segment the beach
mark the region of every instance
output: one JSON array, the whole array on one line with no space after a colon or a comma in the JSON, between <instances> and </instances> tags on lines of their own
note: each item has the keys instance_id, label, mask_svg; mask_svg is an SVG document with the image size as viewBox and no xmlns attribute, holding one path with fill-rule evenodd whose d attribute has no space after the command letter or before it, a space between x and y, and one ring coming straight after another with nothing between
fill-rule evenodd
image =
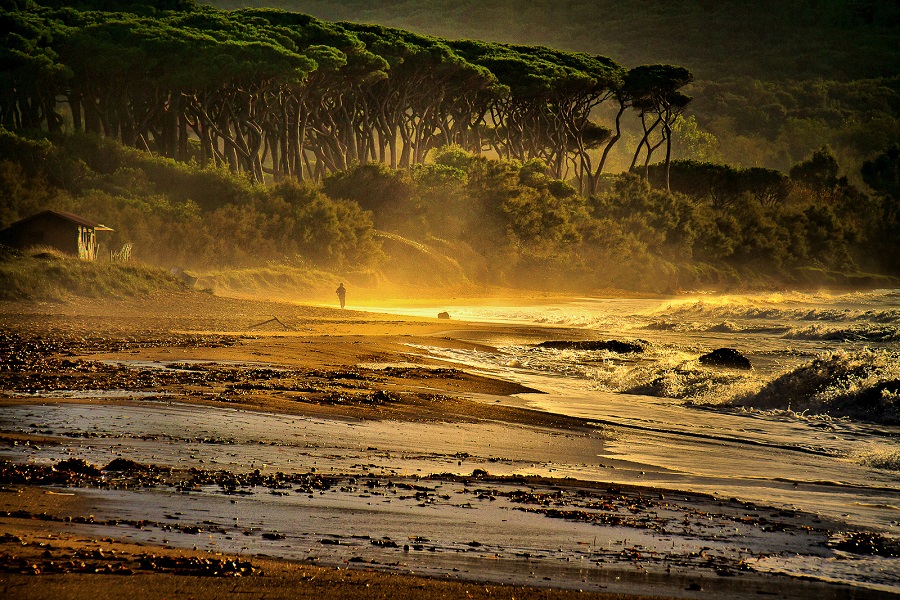
<instances>
[{"instance_id":1,"label":"beach","mask_svg":"<svg viewBox=\"0 0 900 600\"><path fill-rule=\"evenodd\" d=\"M593 400L613 393L566 387L584 378L585 360L534 350L541 341L606 334L617 326L525 321L451 308L452 319L437 319L438 308L346 310L293 303L230 299L202 293L175 293L139 300L3 303L0 314L5 350L0 390L0 458L4 458L0 585L18 597L88 597L112 588L136 597L183 595L206 599L235 592L268 597L558 597L621 594L643 597L761 597L876 598L897 596L897 539L891 515L897 502L896 472L857 465L837 482L824 480L840 448L786 439L799 428L817 431L806 419L775 424L751 440L740 414L695 409L700 424L716 418L715 430L673 426L685 413L665 395L621 394L610 414L600 415ZM795 461L778 477L727 481L728 452L748 454L748 449ZM672 331L656 317L657 329L641 329L644 342L658 348ZM724 459L718 471L677 466L677 460L707 462L717 455ZM765 348L756 372L773 372L778 349ZM602 365L634 368L635 358L603 355ZM666 464L640 448L641 441L673 456ZM837 422L831 437L860 434ZM861 509L838 508L851 496ZM813 474L806 481L792 475L803 468ZM545 312L563 301L540 300ZM881 425L891 444L892 424ZM557 373L560 364L580 372Z\"/></svg>"}]
</instances>

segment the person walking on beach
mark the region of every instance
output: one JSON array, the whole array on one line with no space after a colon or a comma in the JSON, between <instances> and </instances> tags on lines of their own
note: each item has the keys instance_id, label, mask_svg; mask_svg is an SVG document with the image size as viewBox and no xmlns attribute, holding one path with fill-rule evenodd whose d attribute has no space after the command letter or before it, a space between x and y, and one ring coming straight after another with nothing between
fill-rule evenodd
<instances>
[{"instance_id":1,"label":"person walking on beach","mask_svg":"<svg viewBox=\"0 0 900 600\"><path fill-rule=\"evenodd\" d=\"M340 302L340 306L342 309L345 307L346 289L343 283L340 283L337 289L336 288L336 293L338 297Z\"/></svg>"}]
</instances>

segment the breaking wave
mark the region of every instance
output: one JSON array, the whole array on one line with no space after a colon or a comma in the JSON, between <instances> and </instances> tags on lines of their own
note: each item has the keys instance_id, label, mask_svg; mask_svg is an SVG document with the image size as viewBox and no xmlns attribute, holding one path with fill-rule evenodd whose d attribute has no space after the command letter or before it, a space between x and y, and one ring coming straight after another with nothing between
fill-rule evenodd
<instances>
[{"instance_id":1,"label":"breaking wave","mask_svg":"<svg viewBox=\"0 0 900 600\"><path fill-rule=\"evenodd\" d=\"M720 372L713 369L685 365L673 368L636 369L617 385L615 391L629 394L697 400L713 395L725 389L733 389L750 379L747 375L730 372Z\"/></svg>"},{"instance_id":2,"label":"breaking wave","mask_svg":"<svg viewBox=\"0 0 900 600\"><path fill-rule=\"evenodd\" d=\"M757 391L736 394L725 404L733 406L763 409L782 409L841 417L887 424L900 424L900 353L895 351L862 349L854 352L841 351L825 354L770 381Z\"/></svg>"},{"instance_id":3,"label":"breaking wave","mask_svg":"<svg viewBox=\"0 0 900 600\"><path fill-rule=\"evenodd\" d=\"M743 326L730 321L726 321L706 327L705 331L717 333L748 333L773 334L781 334L790 331L790 328L782 326Z\"/></svg>"},{"instance_id":4,"label":"breaking wave","mask_svg":"<svg viewBox=\"0 0 900 600\"><path fill-rule=\"evenodd\" d=\"M678 321L686 319L704 319L709 321L750 320L761 320L782 322L842 323L857 322L886 324L900 323L900 311L894 306L873 309L871 304L880 301L892 302L895 294L849 294L827 298L829 304L839 304L830 307L808 306L823 301L822 297L799 294L792 294L786 296L778 295L755 297L720 297L670 303L656 314L657 318L664 321Z\"/></svg>"},{"instance_id":5,"label":"breaking wave","mask_svg":"<svg viewBox=\"0 0 900 600\"><path fill-rule=\"evenodd\" d=\"M699 400L709 396L719 397L725 392L759 385L754 372L701 365L698 359L702 352L696 349L673 346L651 345L640 355L625 355L605 350L560 349L536 346L513 346L501 348L504 359L497 360L500 366L586 380L593 390L689 400Z\"/></svg>"},{"instance_id":6,"label":"breaking wave","mask_svg":"<svg viewBox=\"0 0 900 600\"><path fill-rule=\"evenodd\" d=\"M742 325L733 321L727 320L711 323L703 323L663 319L655 319L641 329L660 331L687 332L732 333L741 334L757 334L780 335L791 332L791 327L777 324L767 325Z\"/></svg>"},{"instance_id":7,"label":"breaking wave","mask_svg":"<svg viewBox=\"0 0 900 600\"><path fill-rule=\"evenodd\" d=\"M900 341L900 327L884 324L859 323L846 326L835 325L831 320L828 324L820 323L804 326L790 326L779 323L763 324L743 324L729 320L710 323L667 319L655 319L641 328L647 330L686 333L704 332L715 333L779 335L785 339L816 341L888 342Z\"/></svg>"},{"instance_id":8,"label":"breaking wave","mask_svg":"<svg viewBox=\"0 0 900 600\"><path fill-rule=\"evenodd\" d=\"M900 450L880 448L861 451L854 457L857 463L874 468L893 471L900 471Z\"/></svg>"},{"instance_id":9,"label":"breaking wave","mask_svg":"<svg viewBox=\"0 0 900 600\"><path fill-rule=\"evenodd\" d=\"M813 325L809 327L790 331L782 336L786 339L834 341L883 342L900 341L900 328L888 326L874 326L860 325L852 327L832 327L817 325Z\"/></svg>"}]
</instances>

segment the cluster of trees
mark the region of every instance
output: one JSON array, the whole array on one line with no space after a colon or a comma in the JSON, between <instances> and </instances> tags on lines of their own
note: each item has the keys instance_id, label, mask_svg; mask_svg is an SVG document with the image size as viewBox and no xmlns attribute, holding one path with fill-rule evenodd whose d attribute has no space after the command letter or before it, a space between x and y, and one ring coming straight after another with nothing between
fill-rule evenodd
<instances>
[{"instance_id":1,"label":"cluster of trees","mask_svg":"<svg viewBox=\"0 0 900 600\"><path fill-rule=\"evenodd\" d=\"M527 285L538 272L545 283L575 282L585 286L615 285L628 288L675 289L707 283L734 284L743 281L785 282L803 280L837 281L860 270L900 275L896 227L900 227L896 148L867 164L865 179L877 194L867 195L842 176L832 151L824 147L786 173L758 168L743 169L709 163L674 161L671 166L671 192L659 185L667 170L661 162L644 169L606 178L595 194L585 197L567 183L547 176L543 163L489 160L451 148L435 153L434 163L399 172L375 165L363 166L326 178L323 189L330 197L351 199L373 212L377 228L401 233L419 230L434 240L450 240L457 248L466 243L484 261L479 270L507 283Z\"/></svg>"},{"instance_id":2,"label":"cluster of trees","mask_svg":"<svg viewBox=\"0 0 900 600\"><path fill-rule=\"evenodd\" d=\"M454 39L464 37L522 44L535 44L588 52L615 50L616 57L625 65L645 64L664 60L688 66L699 78L710 79L726 76L748 76L760 79L793 79L813 77L828 79L888 77L900 72L900 58L895 51L900 8L893 0L757 0L751 4L743 0L671 0L664 2L597 0L560 3L556 0L377 0L210 0L209 4L228 9L268 6L309 13L319 18L335 21L375 22Z\"/></svg>"},{"instance_id":3,"label":"cluster of trees","mask_svg":"<svg viewBox=\"0 0 900 600\"><path fill-rule=\"evenodd\" d=\"M429 150L455 144L477 154L490 149L503 159L541 159L554 177L574 179L585 193L593 191L612 147L621 139L621 118L630 108L642 124L632 162L649 163L655 151L664 145L669 158L674 125L691 99L680 90L693 79L688 69L667 65L645 65L628 70L604 57L531 46L447 40L380 26L324 22L303 14L267 9L222 11L185 0L155 2L155 6L119 1L127 13L47 7L28 0L10 1L0 15L3 42L0 54L0 124L12 131L42 129L54 133L68 127L120 140L122 144L181 161L195 160L247 174L254 180L293 178L316 180L354 164L381 162L400 169L423 163ZM599 104L613 103L614 123L608 128L591 120ZM111 3L99 1L81 4L97 7Z\"/></svg>"},{"instance_id":4,"label":"cluster of trees","mask_svg":"<svg viewBox=\"0 0 900 600\"><path fill-rule=\"evenodd\" d=\"M862 163L900 138L900 54L895 50L900 33L900 5L888 0L759 0L751 4L743 0L672 0L665 2L602 0L560 3L554 0L378 0L209 0L218 7L276 6L333 21L348 20L383 24L452 39L463 37L526 45L539 45L579 52L609 54L625 66L664 62L686 66L696 77L687 91L694 99L689 107L695 126L687 131L677 127L673 152L675 158L725 162L746 167L758 166L785 171L823 145L830 145L853 180ZM606 170L615 172L628 169L642 132L638 123L626 121L621 140L607 157ZM610 124L615 115L614 102L601 121Z\"/></svg>"}]
</instances>

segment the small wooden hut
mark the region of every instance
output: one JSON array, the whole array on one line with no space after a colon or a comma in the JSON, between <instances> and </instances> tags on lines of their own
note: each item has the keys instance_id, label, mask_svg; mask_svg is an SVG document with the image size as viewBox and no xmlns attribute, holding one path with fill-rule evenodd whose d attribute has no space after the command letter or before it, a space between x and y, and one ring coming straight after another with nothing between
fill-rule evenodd
<instances>
[{"instance_id":1,"label":"small wooden hut","mask_svg":"<svg viewBox=\"0 0 900 600\"><path fill-rule=\"evenodd\" d=\"M40 246L50 247L85 260L93 260L97 257L98 245L96 232L101 231L113 231L111 228L70 213L47 210L16 222L6 229L0 232L0 243L22 250Z\"/></svg>"}]
</instances>

